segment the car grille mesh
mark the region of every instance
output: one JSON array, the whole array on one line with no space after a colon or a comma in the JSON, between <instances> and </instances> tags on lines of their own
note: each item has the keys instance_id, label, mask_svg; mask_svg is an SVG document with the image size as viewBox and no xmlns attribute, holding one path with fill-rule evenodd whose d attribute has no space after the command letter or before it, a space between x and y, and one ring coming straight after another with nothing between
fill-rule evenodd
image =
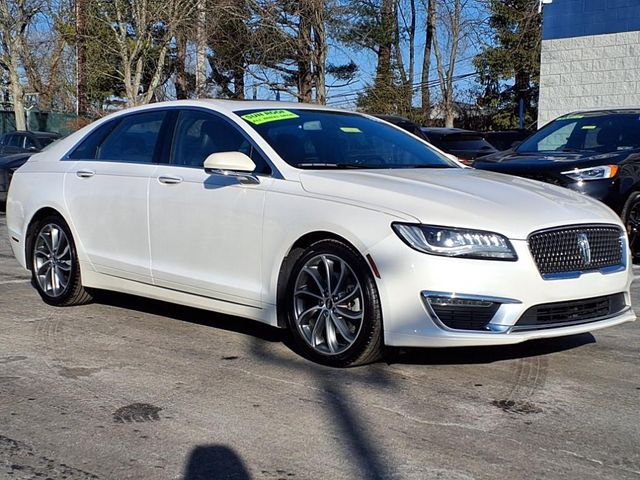
<instances>
[{"instance_id":1,"label":"car grille mesh","mask_svg":"<svg viewBox=\"0 0 640 480\"><path fill-rule=\"evenodd\" d=\"M514 326L513 331L533 330L543 328L551 328L586 323L606 318L619 313L627 308L623 292L613 295L563 302L558 302L539 305L529 308L522 316Z\"/></svg>"},{"instance_id":2,"label":"car grille mesh","mask_svg":"<svg viewBox=\"0 0 640 480\"><path fill-rule=\"evenodd\" d=\"M623 245L621 229L615 226L597 225L583 225L543 231L533 233L529 238L529 247L534 259L541 274L546 275L575 272L591 271L623 264ZM586 254L584 246L581 247L581 240L585 235L588 241L588 254Z\"/></svg>"}]
</instances>

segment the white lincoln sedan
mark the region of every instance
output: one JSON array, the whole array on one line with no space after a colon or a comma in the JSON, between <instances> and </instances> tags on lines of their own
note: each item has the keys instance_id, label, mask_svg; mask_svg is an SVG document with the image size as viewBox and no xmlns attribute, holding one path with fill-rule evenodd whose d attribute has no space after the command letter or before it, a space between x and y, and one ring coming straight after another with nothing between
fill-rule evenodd
<instances>
[{"instance_id":1,"label":"white lincoln sedan","mask_svg":"<svg viewBox=\"0 0 640 480\"><path fill-rule=\"evenodd\" d=\"M32 272L33 284L46 303L63 306L89 302L93 289L113 290L245 317L290 330L299 350L312 360L335 366L357 365L378 359L384 346L435 347L511 344L538 338L576 334L635 320L628 295L632 277L626 234L618 217L601 203L572 191L534 181L465 168L427 143L380 119L314 105L200 100L163 103L124 111L105 117L34 156L14 174L7 200L7 222L12 249L20 264Z\"/></svg>"}]
</instances>

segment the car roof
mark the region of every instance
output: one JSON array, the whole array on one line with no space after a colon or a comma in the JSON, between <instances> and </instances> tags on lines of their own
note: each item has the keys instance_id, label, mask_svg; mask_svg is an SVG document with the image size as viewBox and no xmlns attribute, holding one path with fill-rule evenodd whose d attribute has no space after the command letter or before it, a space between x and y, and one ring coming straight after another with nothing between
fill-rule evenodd
<instances>
[{"instance_id":1,"label":"car roof","mask_svg":"<svg viewBox=\"0 0 640 480\"><path fill-rule=\"evenodd\" d=\"M567 113L560 116L559 118L571 115L593 115L618 114L640 114L640 107L629 107L625 108L619 107L613 107L611 108L604 108L589 110L579 110Z\"/></svg>"},{"instance_id":2,"label":"car roof","mask_svg":"<svg viewBox=\"0 0 640 480\"><path fill-rule=\"evenodd\" d=\"M54 137L56 138L60 136L60 134L55 132L38 131L24 130L25 131L21 130L20 131L16 130L16 131L7 132L3 135L11 135L15 134L32 135L34 136L43 138L48 137Z\"/></svg>"},{"instance_id":3,"label":"car roof","mask_svg":"<svg viewBox=\"0 0 640 480\"><path fill-rule=\"evenodd\" d=\"M397 115L383 114L373 114L373 116L389 122L392 123L402 122L411 123L415 123L408 119L408 118Z\"/></svg>"},{"instance_id":4,"label":"car roof","mask_svg":"<svg viewBox=\"0 0 640 480\"><path fill-rule=\"evenodd\" d=\"M448 134L463 133L468 133L481 135L481 133L475 131L457 128L435 127L423 127L421 130L427 133L434 133L444 135Z\"/></svg>"}]
</instances>

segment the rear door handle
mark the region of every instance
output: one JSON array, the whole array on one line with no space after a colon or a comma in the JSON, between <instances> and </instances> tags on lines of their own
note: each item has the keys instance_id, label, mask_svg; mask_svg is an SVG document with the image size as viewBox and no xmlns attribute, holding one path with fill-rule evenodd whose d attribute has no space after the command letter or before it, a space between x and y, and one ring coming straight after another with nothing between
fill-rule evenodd
<instances>
[{"instance_id":1,"label":"rear door handle","mask_svg":"<svg viewBox=\"0 0 640 480\"><path fill-rule=\"evenodd\" d=\"M163 175L158 177L158 180L160 183L172 185L173 184L178 184L182 182L184 180L180 177L168 175Z\"/></svg>"},{"instance_id":2,"label":"rear door handle","mask_svg":"<svg viewBox=\"0 0 640 480\"><path fill-rule=\"evenodd\" d=\"M94 176L95 175L95 171L86 169L81 169L76 172L76 175L81 178L89 178Z\"/></svg>"}]
</instances>

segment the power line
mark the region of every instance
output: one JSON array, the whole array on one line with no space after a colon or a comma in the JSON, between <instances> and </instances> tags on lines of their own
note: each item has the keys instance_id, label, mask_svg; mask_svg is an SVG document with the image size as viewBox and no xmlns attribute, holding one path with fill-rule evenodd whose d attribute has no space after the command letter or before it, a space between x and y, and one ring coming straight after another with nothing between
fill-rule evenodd
<instances>
[{"instance_id":1,"label":"power line","mask_svg":"<svg viewBox=\"0 0 640 480\"><path fill-rule=\"evenodd\" d=\"M340 105L348 103L354 100L361 92L349 92L332 97L332 100L342 98L342 100L334 101L327 102L327 105ZM430 88L440 86L442 82L438 79L427 82L418 82L412 85L412 91L416 91L418 87L427 84ZM472 72L463 74L452 77L452 82L457 82L461 80L475 76L479 75L479 72Z\"/></svg>"}]
</instances>

